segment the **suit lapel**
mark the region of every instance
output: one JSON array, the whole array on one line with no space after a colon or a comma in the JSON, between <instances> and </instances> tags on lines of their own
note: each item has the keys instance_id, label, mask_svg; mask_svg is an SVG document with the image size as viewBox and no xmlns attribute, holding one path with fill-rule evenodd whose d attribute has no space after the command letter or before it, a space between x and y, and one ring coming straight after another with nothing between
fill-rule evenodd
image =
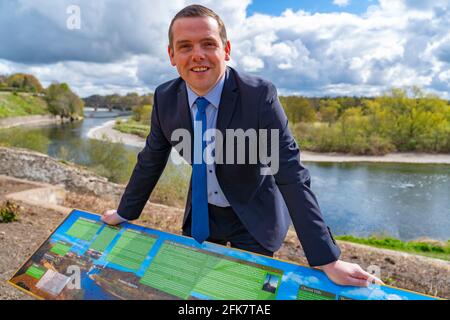
<instances>
[{"instance_id":1,"label":"suit lapel","mask_svg":"<svg viewBox=\"0 0 450 320\"><path fill-rule=\"evenodd\" d=\"M183 80L178 88L177 97L177 109L180 115L179 120L180 118L179 124L177 128L185 129L189 131L189 136L191 140L190 142L192 147L191 154L191 159L193 159L193 131L192 118L190 109L187 97L186 84ZM186 157L185 160L189 160ZM176 117L176 115L173 116Z\"/></svg>"},{"instance_id":2,"label":"suit lapel","mask_svg":"<svg viewBox=\"0 0 450 320\"><path fill-rule=\"evenodd\" d=\"M232 70L228 66L226 73L226 77L222 93L221 98L220 104L218 110L218 114L216 127L222 134L225 139L225 131L229 124L235 111L238 93L238 89L236 83Z\"/></svg>"},{"instance_id":3,"label":"suit lapel","mask_svg":"<svg viewBox=\"0 0 450 320\"><path fill-rule=\"evenodd\" d=\"M221 148L216 146L216 160L220 162L224 163L226 154L224 154L226 142L226 131L232 118L236 108L238 94L238 90L235 79L232 69L228 67L226 72L226 76L221 98L220 104L218 110L218 114L217 118L216 129L220 131L222 135L223 139L223 144ZM217 167L215 163L216 171Z\"/></svg>"}]
</instances>

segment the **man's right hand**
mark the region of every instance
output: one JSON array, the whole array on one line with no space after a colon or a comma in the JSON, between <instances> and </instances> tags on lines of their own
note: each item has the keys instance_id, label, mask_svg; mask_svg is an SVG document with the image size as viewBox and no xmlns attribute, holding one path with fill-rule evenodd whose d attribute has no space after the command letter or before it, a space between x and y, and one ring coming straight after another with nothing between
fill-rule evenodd
<instances>
[{"instance_id":1,"label":"man's right hand","mask_svg":"<svg viewBox=\"0 0 450 320\"><path fill-rule=\"evenodd\" d=\"M101 220L105 223L111 225L116 225L121 223L126 221L128 221L120 216L119 215L116 210L106 210L102 215Z\"/></svg>"},{"instance_id":2,"label":"man's right hand","mask_svg":"<svg viewBox=\"0 0 450 320\"><path fill-rule=\"evenodd\" d=\"M340 260L319 267L318 268L324 271L330 280L337 284L341 285L352 286L360 286L365 287L372 283L372 284L385 285L382 281L375 276L363 270L358 264L350 263Z\"/></svg>"}]
</instances>

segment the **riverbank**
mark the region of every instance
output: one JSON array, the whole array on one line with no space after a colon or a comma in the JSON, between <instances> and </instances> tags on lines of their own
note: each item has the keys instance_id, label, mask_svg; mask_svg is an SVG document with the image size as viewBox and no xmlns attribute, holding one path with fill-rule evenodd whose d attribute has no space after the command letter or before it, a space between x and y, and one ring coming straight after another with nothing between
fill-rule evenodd
<instances>
[{"instance_id":1,"label":"riverbank","mask_svg":"<svg viewBox=\"0 0 450 320\"><path fill-rule=\"evenodd\" d=\"M59 124L70 121L70 118L62 119L58 116L50 115L30 115L32 116L9 117L0 119L0 129L5 129L24 126L28 127L33 126L39 126L51 124Z\"/></svg>"},{"instance_id":2,"label":"riverbank","mask_svg":"<svg viewBox=\"0 0 450 320\"><path fill-rule=\"evenodd\" d=\"M123 133L117 130L113 129L115 124L115 120L110 120L112 121L108 121L101 125L93 128L89 130L87 134L88 138L107 141L115 143L122 143L128 145L137 147L142 148L145 146L145 139L144 139L132 134Z\"/></svg>"},{"instance_id":3,"label":"riverbank","mask_svg":"<svg viewBox=\"0 0 450 320\"><path fill-rule=\"evenodd\" d=\"M448 261L450 262L450 240L446 241L440 241L433 239L422 237L413 241L402 241L396 238L383 236L372 236L363 238L352 236L344 235L342 236L335 236L336 239L354 243L357 243L379 248L388 249L415 254L416 254Z\"/></svg>"},{"instance_id":4,"label":"riverbank","mask_svg":"<svg viewBox=\"0 0 450 320\"><path fill-rule=\"evenodd\" d=\"M0 96L0 119L15 117L19 117L37 115L41 115L45 116L51 114L49 110L48 104L44 97L28 93L19 93L3 92Z\"/></svg>"},{"instance_id":5,"label":"riverbank","mask_svg":"<svg viewBox=\"0 0 450 320\"><path fill-rule=\"evenodd\" d=\"M342 163L347 162L357 162L402 163L431 164L450 164L450 154L438 154L416 153L413 152L409 153L390 153L383 156L364 156L335 153L319 153L307 151L301 151L301 158L303 162L338 162Z\"/></svg>"},{"instance_id":6,"label":"riverbank","mask_svg":"<svg viewBox=\"0 0 450 320\"><path fill-rule=\"evenodd\" d=\"M438 154L416 153L412 152L408 153L392 153L381 156L363 156L338 153L319 153L307 151L301 151L301 160L304 162L336 162L341 163L350 162L399 163L434 164L450 164L450 154ZM145 139L135 135L123 133L113 129L115 122L114 120L105 123L101 126L91 129L88 134L88 137L94 139L107 140L118 143L122 143L142 148L145 144Z\"/></svg>"},{"instance_id":7,"label":"riverbank","mask_svg":"<svg viewBox=\"0 0 450 320\"><path fill-rule=\"evenodd\" d=\"M0 248L0 299L30 299L27 295L5 283L20 266L49 235L67 215L73 208L99 213L117 206L119 196L107 191L103 194L96 195L80 192L73 188L69 191L63 188L45 184L41 184L0 176L0 202L6 199L13 199L20 206L18 221L4 224L0 224L0 240L3 244ZM396 251L376 248L337 240L342 252L341 259L347 261L360 264L363 269L375 266L379 269L381 278L386 284L444 298L450 298L450 262ZM152 228L180 234L183 209L148 202L137 223ZM290 230L280 250L276 252L274 257L303 265L308 265L296 233ZM64 196L50 197L52 189L56 192L64 191ZM44 200L43 194L48 195Z\"/></svg>"}]
</instances>

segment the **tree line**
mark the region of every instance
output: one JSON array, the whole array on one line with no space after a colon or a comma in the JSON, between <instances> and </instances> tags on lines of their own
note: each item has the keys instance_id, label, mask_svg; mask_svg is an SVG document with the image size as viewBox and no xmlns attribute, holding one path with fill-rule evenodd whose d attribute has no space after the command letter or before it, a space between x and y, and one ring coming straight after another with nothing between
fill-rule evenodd
<instances>
[{"instance_id":1,"label":"tree line","mask_svg":"<svg viewBox=\"0 0 450 320\"><path fill-rule=\"evenodd\" d=\"M450 153L450 106L449 102L434 95L428 94L416 87L402 89L394 87L378 97L323 97L281 96L280 101L288 118L291 130L302 149L320 152L341 152L346 153L380 155L392 152L405 152L410 151L440 153ZM132 118L139 125L149 125L153 101L153 94L139 96L136 92L122 96L118 95L94 96L86 98L99 104L111 103L114 107L121 105L134 112Z\"/></svg>"},{"instance_id":2,"label":"tree line","mask_svg":"<svg viewBox=\"0 0 450 320\"><path fill-rule=\"evenodd\" d=\"M0 91L8 91L16 95L20 92L42 97L47 103L49 112L62 118L75 118L83 116L84 101L81 99L72 91L67 83L59 83L55 82L44 88L38 79L34 75L19 73L8 76L0 75Z\"/></svg>"},{"instance_id":3,"label":"tree line","mask_svg":"<svg viewBox=\"0 0 450 320\"><path fill-rule=\"evenodd\" d=\"M402 152L411 151L445 153L450 152L450 105L448 101L426 92L417 87L393 88L377 97L326 97L318 98L298 96L281 96L280 101L288 118L292 132L303 149L321 152L339 152L359 154L382 154L398 151ZM131 110L135 121L144 123L149 120L153 98L153 94L140 95L134 92L126 94L96 95L81 99L74 93L66 83L53 83L47 88L43 88L38 79L31 75L18 73L8 76L0 76L0 91L26 92L43 96L51 113L65 117L83 114L84 105L97 108Z\"/></svg>"},{"instance_id":4,"label":"tree line","mask_svg":"<svg viewBox=\"0 0 450 320\"><path fill-rule=\"evenodd\" d=\"M132 111L135 107L139 106L148 105L153 105L153 94L149 93L150 94L140 95L134 92L132 92L125 95L114 94L108 95L93 95L83 99L87 107L98 108L119 109L123 110Z\"/></svg>"},{"instance_id":5,"label":"tree line","mask_svg":"<svg viewBox=\"0 0 450 320\"><path fill-rule=\"evenodd\" d=\"M325 98L310 98L294 96L280 97L280 101L290 122L290 127L303 149L321 152L341 152L359 154L384 154L397 151L402 152L410 151L444 153L450 152L450 106L449 102L434 95L426 93L416 86L409 88L393 88L381 95L373 98L349 97Z\"/></svg>"}]
</instances>

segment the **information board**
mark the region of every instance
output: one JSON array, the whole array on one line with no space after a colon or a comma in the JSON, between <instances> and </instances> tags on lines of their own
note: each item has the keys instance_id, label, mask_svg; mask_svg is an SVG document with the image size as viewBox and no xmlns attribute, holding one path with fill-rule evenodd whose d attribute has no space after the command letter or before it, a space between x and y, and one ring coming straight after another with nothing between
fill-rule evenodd
<instances>
[{"instance_id":1,"label":"information board","mask_svg":"<svg viewBox=\"0 0 450 320\"><path fill-rule=\"evenodd\" d=\"M63 222L22 266L8 282L13 285L40 299L199 299L220 300L224 299L243 300L340 300L355 299L359 300L392 299L435 299L432 297L388 286L372 285L366 288L342 286L332 283L322 271L307 267L207 242L199 244L191 238L168 233L129 223L125 223L118 226L110 226L103 223L98 215L74 209Z\"/></svg>"}]
</instances>

